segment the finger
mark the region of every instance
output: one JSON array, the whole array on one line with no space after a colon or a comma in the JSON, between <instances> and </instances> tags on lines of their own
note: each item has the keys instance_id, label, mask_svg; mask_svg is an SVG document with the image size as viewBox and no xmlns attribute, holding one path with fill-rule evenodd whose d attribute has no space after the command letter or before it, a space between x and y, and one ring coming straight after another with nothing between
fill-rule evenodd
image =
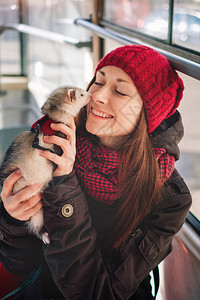
<instances>
[{"instance_id":1,"label":"finger","mask_svg":"<svg viewBox=\"0 0 200 300\"><path fill-rule=\"evenodd\" d=\"M67 136L67 138L70 142L70 144L75 144L76 136L76 128L74 118L73 116L70 120L70 123L68 127L67 125L60 123L52 123L51 126L52 124L52 129L59 131L63 133Z\"/></svg>"},{"instance_id":2,"label":"finger","mask_svg":"<svg viewBox=\"0 0 200 300\"><path fill-rule=\"evenodd\" d=\"M74 117L73 118L72 116L69 124L69 128L70 128L74 131L76 131L76 127Z\"/></svg>"},{"instance_id":3,"label":"finger","mask_svg":"<svg viewBox=\"0 0 200 300\"><path fill-rule=\"evenodd\" d=\"M48 151L42 150L38 151L40 152L40 155L53 162L57 165L59 165L62 161L61 157L55 154Z\"/></svg>"},{"instance_id":4,"label":"finger","mask_svg":"<svg viewBox=\"0 0 200 300\"><path fill-rule=\"evenodd\" d=\"M53 130L62 132L64 134L69 138L70 137L74 134L73 129L68 126L62 123L51 123L51 126Z\"/></svg>"},{"instance_id":5,"label":"finger","mask_svg":"<svg viewBox=\"0 0 200 300\"><path fill-rule=\"evenodd\" d=\"M5 180L3 186L2 192L1 195L3 199L4 195L7 196L11 194L12 194L14 184L22 177L22 174L20 170L19 169L15 171L8 176Z\"/></svg>"},{"instance_id":6,"label":"finger","mask_svg":"<svg viewBox=\"0 0 200 300\"><path fill-rule=\"evenodd\" d=\"M38 202L37 204L27 211L27 213L29 217L29 219L37 213L42 207L43 206L42 201Z\"/></svg>"},{"instance_id":7,"label":"finger","mask_svg":"<svg viewBox=\"0 0 200 300\"><path fill-rule=\"evenodd\" d=\"M32 194L37 194L37 190L39 194L39 192L42 188L43 184L39 183L31 185L30 185L21 190L15 194L16 202L16 203L20 203L32 197L34 195Z\"/></svg>"},{"instance_id":8,"label":"finger","mask_svg":"<svg viewBox=\"0 0 200 300\"><path fill-rule=\"evenodd\" d=\"M72 117L70 122L69 126L72 130L73 134L71 136L71 144L75 150L76 148L76 127L74 117Z\"/></svg>"},{"instance_id":9,"label":"finger","mask_svg":"<svg viewBox=\"0 0 200 300\"><path fill-rule=\"evenodd\" d=\"M37 203L41 201L42 197L42 195L43 194L39 193L38 194L30 198L25 201L20 203L19 206L20 206L20 210L25 211L32 209Z\"/></svg>"},{"instance_id":10,"label":"finger","mask_svg":"<svg viewBox=\"0 0 200 300\"><path fill-rule=\"evenodd\" d=\"M30 218L31 217L37 213L42 207L43 206L42 201L38 202L37 204L27 211L26 212L26 213L28 217L29 220Z\"/></svg>"},{"instance_id":11,"label":"finger","mask_svg":"<svg viewBox=\"0 0 200 300\"><path fill-rule=\"evenodd\" d=\"M48 143L55 144L61 147L64 153L65 151L65 150L69 145L69 141L60 137L54 135L52 136L44 136L44 138L43 139L45 143Z\"/></svg>"},{"instance_id":12,"label":"finger","mask_svg":"<svg viewBox=\"0 0 200 300\"><path fill-rule=\"evenodd\" d=\"M34 206L28 210L24 212L21 213L17 218L22 221L26 221L28 220L34 215L41 209L43 205L42 206L42 201L39 202Z\"/></svg>"},{"instance_id":13,"label":"finger","mask_svg":"<svg viewBox=\"0 0 200 300\"><path fill-rule=\"evenodd\" d=\"M18 205L12 206L9 210L9 212L12 217L17 218L25 214L26 212L27 211L33 207L38 203L41 201L42 195L43 194L39 193L38 194L26 200L19 203L16 204Z\"/></svg>"}]
</instances>

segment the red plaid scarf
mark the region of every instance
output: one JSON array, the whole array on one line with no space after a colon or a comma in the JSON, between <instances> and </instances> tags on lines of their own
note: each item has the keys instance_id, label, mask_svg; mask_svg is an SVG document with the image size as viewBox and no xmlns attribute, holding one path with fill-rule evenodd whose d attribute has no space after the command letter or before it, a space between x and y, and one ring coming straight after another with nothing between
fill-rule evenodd
<instances>
[{"instance_id":1,"label":"red plaid scarf","mask_svg":"<svg viewBox=\"0 0 200 300\"><path fill-rule=\"evenodd\" d=\"M113 204L116 199L117 180L118 174L118 166L119 154L107 147L94 142L92 138L88 137L88 134L80 131L77 137L77 154L75 164L75 169L81 185L84 191L95 200L109 204ZM169 178L173 171L174 167L175 159L173 155L167 153L164 148L154 148L154 152L159 163L160 169L160 179L164 182Z\"/></svg>"}]
</instances>

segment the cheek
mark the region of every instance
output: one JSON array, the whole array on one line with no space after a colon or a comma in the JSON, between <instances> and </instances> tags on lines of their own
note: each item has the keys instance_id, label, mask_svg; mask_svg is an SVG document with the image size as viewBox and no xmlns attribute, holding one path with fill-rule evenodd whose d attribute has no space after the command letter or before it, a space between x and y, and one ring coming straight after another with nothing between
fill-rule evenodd
<instances>
[{"instance_id":1,"label":"cheek","mask_svg":"<svg viewBox=\"0 0 200 300\"><path fill-rule=\"evenodd\" d=\"M88 91L89 93L93 94L94 93L96 89L94 85L95 84L91 85L91 86Z\"/></svg>"},{"instance_id":2,"label":"cheek","mask_svg":"<svg viewBox=\"0 0 200 300\"><path fill-rule=\"evenodd\" d=\"M91 110L92 101L92 97L91 100L89 102L86 106L87 116Z\"/></svg>"},{"instance_id":3,"label":"cheek","mask_svg":"<svg viewBox=\"0 0 200 300\"><path fill-rule=\"evenodd\" d=\"M126 127L130 127L132 129L134 128L136 124L142 109L142 104L137 102L133 103L127 102L117 108L117 120L119 124L121 124Z\"/></svg>"}]
</instances>

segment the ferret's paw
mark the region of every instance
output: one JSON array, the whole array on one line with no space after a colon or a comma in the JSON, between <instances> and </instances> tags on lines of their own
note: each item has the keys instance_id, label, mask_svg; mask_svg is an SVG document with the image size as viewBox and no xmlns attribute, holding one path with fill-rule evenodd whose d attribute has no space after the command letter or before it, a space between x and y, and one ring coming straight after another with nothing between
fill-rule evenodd
<instances>
[{"instance_id":1,"label":"ferret's paw","mask_svg":"<svg viewBox=\"0 0 200 300\"><path fill-rule=\"evenodd\" d=\"M46 244L50 244L50 240L47 232L43 233L41 238L45 245Z\"/></svg>"}]
</instances>

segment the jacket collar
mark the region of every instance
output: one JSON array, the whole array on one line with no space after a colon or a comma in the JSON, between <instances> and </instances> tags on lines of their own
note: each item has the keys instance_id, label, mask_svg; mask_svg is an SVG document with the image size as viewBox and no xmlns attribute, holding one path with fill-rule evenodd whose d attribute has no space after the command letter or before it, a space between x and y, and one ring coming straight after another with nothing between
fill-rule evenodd
<instances>
[{"instance_id":1,"label":"jacket collar","mask_svg":"<svg viewBox=\"0 0 200 300\"><path fill-rule=\"evenodd\" d=\"M181 140L184 134L184 130L182 120L180 113L177 110L173 115L161 122L161 123L150 135L150 137L152 144L154 148L158 147L159 148L161 147L166 149L167 153L174 155L176 161L177 160L178 160L180 156L180 151L178 145L178 144Z\"/></svg>"}]
</instances>

